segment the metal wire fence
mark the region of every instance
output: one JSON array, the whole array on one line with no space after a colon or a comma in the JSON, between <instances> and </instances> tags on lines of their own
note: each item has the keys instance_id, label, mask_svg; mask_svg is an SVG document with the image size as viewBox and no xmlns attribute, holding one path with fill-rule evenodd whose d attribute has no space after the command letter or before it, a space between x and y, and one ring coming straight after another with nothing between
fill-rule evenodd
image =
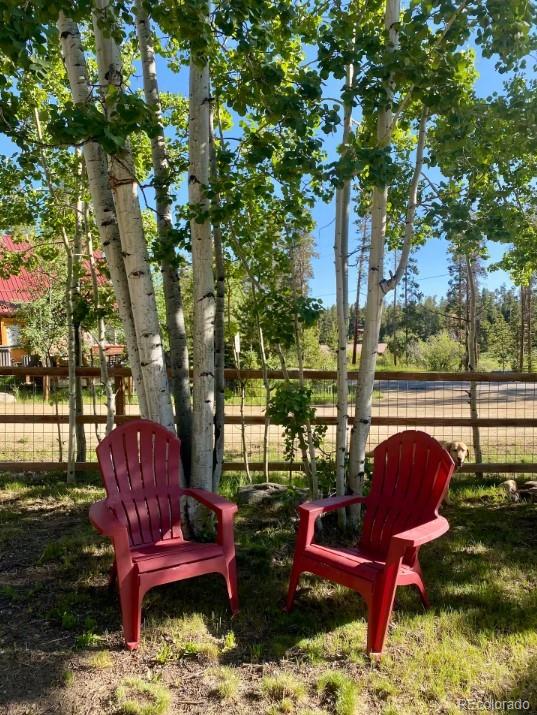
<instances>
[{"instance_id":1,"label":"metal wire fence","mask_svg":"<svg viewBox=\"0 0 537 715\"><path fill-rule=\"evenodd\" d=\"M537 375L529 373L386 373L377 373L373 398L373 418L368 447L372 449L387 436L407 428L423 429L442 441L465 441L471 455L463 469L476 472L537 472ZM18 368L0 367L0 468L41 468L62 464L66 459L68 420L67 368ZM253 470L262 468L264 453L266 394L261 372L226 370L225 469L241 469L246 458ZM106 411L104 392L99 382L99 371L95 368L81 368L76 371L82 382L83 412L77 419L83 426L86 442L85 461L95 462L95 447L104 434ZM335 446L336 398L336 373L332 371L305 371L305 377L315 411L315 422L326 425L327 429L322 446L322 454L330 458ZM129 389L131 372L126 368L113 368L111 372L116 386L118 422L138 416L137 398ZM284 468L284 444L281 425L270 424L267 429L268 458L272 469ZM354 412L356 393L356 374L351 373L349 381L349 435ZM470 408L470 382L476 383L477 420L472 419ZM483 464L475 465L475 427L479 430ZM284 378L280 371L269 371L271 395ZM296 371L290 371L289 380L299 379Z\"/></svg>"}]
</instances>

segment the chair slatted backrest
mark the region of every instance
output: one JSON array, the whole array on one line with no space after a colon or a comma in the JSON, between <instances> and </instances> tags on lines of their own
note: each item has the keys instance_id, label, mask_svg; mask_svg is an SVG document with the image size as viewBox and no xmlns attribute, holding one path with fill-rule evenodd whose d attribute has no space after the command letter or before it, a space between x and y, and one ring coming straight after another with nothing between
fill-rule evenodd
<instances>
[{"instance_id":1,"label":"chair slatted backrest","mask_svg":"<svg viewBox=\"0 0 537 715\"><path fill-rule=\"evenodd\" d=\"M447 491L455 465L450 456L437 441L425 432L410 430L393 435L374 449L374 464L371 488L367 504L359 547L379 556L385 556L393 535L430 521L438 515L438 509ZM407 563L415 558L415 554L409 554Z\"/></svg>"},{"instance_id":2,"label":"chair slatted backrest","mask_svg":"<svg viewBox=\"0 0 537 715\"><path fill-rule=\"evenodd\" d=\"M147 420L132 420L113 430L97 447L98 460L109 503L128 530L131 546L138 546L172 538L182 538L180 511L180 440L171 432L160 425Z\"/></svg>"}]
</instances>

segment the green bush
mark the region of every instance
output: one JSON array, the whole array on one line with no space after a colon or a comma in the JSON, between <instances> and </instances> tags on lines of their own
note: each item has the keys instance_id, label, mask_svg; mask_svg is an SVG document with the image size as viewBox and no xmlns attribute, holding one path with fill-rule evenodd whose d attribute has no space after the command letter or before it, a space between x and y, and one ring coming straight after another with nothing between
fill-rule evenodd
<instances>
[{"instance_id":1,"label":"green bush","mask_svg":"<svg viewBox=\"0 0 537 715\"><path fill-rule=\"evenodd\" d=\"M463 346L450 336L447 331L443 331L433 336L425 342L421 341L418 348L419 364L429 371L435 371L446 372L460 369L462 360L464 355L464 350Z\"/></svg>"}]
</instances>

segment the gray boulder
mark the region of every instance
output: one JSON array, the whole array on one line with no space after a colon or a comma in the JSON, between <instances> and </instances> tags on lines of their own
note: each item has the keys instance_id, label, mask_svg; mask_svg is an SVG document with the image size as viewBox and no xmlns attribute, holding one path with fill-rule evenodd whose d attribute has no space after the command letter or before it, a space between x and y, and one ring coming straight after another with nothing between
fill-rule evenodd
<instances>
[{"instance_id":1,"label":"gray boulder","mask_svg":"<svg viewBox=\"0 0 537 715\"><path fill-rule=\"evenodd\" d=\"M237 497L237 503L241 505L251 505L273 503L280 503L286 501L291 493L287 486L276 483L266 482L268 483L254 484L248 485L240 488ZM293 496L296 496L296 502L299 503L303 501L307 498L307 490L303 489L299 489L292 492Z\"/></svg>"}]
</instances>

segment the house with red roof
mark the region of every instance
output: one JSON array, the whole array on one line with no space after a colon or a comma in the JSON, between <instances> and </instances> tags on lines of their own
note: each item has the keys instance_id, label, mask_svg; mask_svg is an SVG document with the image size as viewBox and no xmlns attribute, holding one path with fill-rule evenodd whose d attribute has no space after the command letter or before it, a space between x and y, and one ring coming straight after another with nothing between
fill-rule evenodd
<instances>
[{"instance_id":1,"label":"house with red roof","mask_svg":"<svg viewBox=\"0 0 537 715\"><path fill-rule=\"evenodd\" d=\"M9 266L10 258L15 254L21 254L22 263L13 274L7 269L4 274L0 273L0 366L19 365L28 365L30 357L20 345L21 320L20 315L22 306L44 295L55 279L42 267L29 268L33 245L27 242L15 240L9 235L0 235L0 258L5 259L0 262ZM110 364L124 360L125 345L106 345L105 353ZM110 282L98 266L104 262L104 256L96 250L95 255L97 267L97 278L99 286L105 286ZM94 357L98 357L98 348L89 334L84 334L84 339ZM90 263L85 259L82 283L91 283Z\"/></svg>"},{"instance_id":2,"label":"house with red roof","mask_svg":"<svg viewBox=\"0 0 537 715\"><path fill-rule=\"evenodd\" d=\"M27 363L28 355L20 346L20 331L21 323L18 317L21 306L41 296L50 287L52 278L43 268L39 267L32 270L23 265L15 275L10 275L3 277L0 273L0 365L14 365ZM4 255L10 253L23 253L28 254L32 249L30 243L15 241L10 235L2 235L0 239L0 253Z\"/></svg>"}]
</instances>

